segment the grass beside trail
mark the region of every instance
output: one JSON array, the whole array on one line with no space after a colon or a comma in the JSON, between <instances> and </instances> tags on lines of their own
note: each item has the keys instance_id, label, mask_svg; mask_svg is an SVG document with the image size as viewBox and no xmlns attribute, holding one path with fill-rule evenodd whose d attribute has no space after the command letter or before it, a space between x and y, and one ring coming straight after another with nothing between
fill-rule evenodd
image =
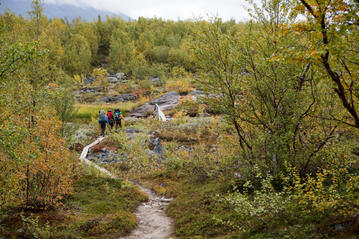
<instances>
[{"instance_id":1,"label":"grass beside trail","mask_svg":"<svg viewBox=\"0 0 359 239\"><path fill-rule=\"evenodd\" d=\"M76 103L75 108L77 108L77 111L74 116L74 120L81 120L89 122L93 119L97 119L99 111L101 110L105 110L106 111L110 109L113 110L119 108L125 117L127 112L129 112L136 107L144 103L140 100L135 102L130 101L126 102L122 102L114 104L77 104Z\"/></svg>"},{"instance_id":2,"label":"grass beside trail","mask_svg":"<svg viewBox=\"0 0 359 239\"><path fill-rule=\"evenodd\" d=\"M158 194L164 194L174 198L167 209L167 214L175 220L175 235L179 238L194 238L198 239L205 238L217 238L222 235L229 235L232 229L232 226L223 222L228 220L231 221L236 220L236 216L228 206L220 202L220 198L227 194L232 188L231 183L224 181L217 181L202 183L195 183L183 177L178 177L174 174L161 173L139 179L145 185L151 188Z\"/></svg>"},{"instance_id":3,"label":"grass beside trail","mask_svg":"<svg viewBox=\"0 0 359 239\"><path fill-rule=\"evenodd\" d=\"M117 238L128 233L135 228L137 224L134 212L139 203L148 200L147 196L141 192L135 187L121 180L87 173L84 173L76 182L74 186L74 192L71 196L64 200L64 205L54 210L42 212L24 212L26 213L15 212L10 216L2 220L0 227L0 234L10 238L92 238Z\"/></svg>"}]
</instances>

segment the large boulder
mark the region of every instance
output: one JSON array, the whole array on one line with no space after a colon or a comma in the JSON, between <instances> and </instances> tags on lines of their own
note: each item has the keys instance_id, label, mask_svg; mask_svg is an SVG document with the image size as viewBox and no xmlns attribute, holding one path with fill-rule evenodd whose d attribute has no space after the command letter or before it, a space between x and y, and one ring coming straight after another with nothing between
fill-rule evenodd
<instances>
[{"instance_id":1,"label":"large boulder","mask_svg":"<svg viewBox=\"0 0 359 239\"><path fill-rule=\"evenodd\" d=\"M168 93L167 93L156 99L150 102L152 103L149 103L153 105L158 104L161 108L161 110L166 110L162 108L164 107L162 106L168 105L172 105L173 107L178 104L178 102L179 94L177 92L173 91Z\"/></svg>"},{"instance_id":2,"label":"large boulder","mask_svg":"<svg viewBox=\"0 0 359 239\"><path fill-rule=\"evenodd\" d=\"M178 93L173 91L165 94L158 98L150 102L136 108L131 111L130 116L137 117L146 117L153 113L156 104L159 106L162 111L167 111L173 109L179 103L178 98L179 100L179 95Z\"/></svg>"},{"instance_id":3,"label":"large boulder","mask_svg":"<svg viewBox=\"0 0 359 239\"><path fill-rule=\"evenodd\" d=\"M130 112L130 116L132 117L136 117L141 118L146 117L152 114L155 108L155 106L148 103L145 103L147 104L138 107L134 109Z\"/></svg>"},{"instance_id":4,"label":"large boulder","mask_svg":"<svg viewBox=\"0 0 359 239\"><path fill-rule=\"evenodd\" d=\"M131 93L124 93L126 94L116 95L112 95L104 97L100 99L101 102L112 103L120 102L131 101L135 100L139 97L138 96Z\"/></svg>"}]
</instances>

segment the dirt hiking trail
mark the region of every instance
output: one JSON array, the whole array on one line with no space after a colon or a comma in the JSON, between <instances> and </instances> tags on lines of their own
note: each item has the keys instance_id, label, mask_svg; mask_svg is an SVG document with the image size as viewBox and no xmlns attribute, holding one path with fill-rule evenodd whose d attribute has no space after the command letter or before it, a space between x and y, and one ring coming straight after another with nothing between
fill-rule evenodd
<instances>
[{"instance_id":1,"label":"dirt hiking trail","mask_svg":"<svg viewBox=\"0 0 359 239\"><path fill-rule=\"evenodd\" d=\"M148 195L149 201L141 204L136 211L136 215L138 223L138 227L129 235L121 238L126 239L134 239L138 238L149 239L161 239L170 238L173 231L173 220L165 214L165 209L169 203L171 199L160 198L149 189L144 187L137 184L140 189Z\"/></svg>"},{"instance_id":2,"label":"dirt hiking trail","mask_svg":"<svg viewBox=\"0 0 359 239\"><path fill-rule=\"evenodd\" d=\"M171 200L166 198L160 197L153 192L149 189L142 186L136 183L130 182L139 187L141 191L148 195L149 201L144 203L140 204L135 212L138 224L137 228L132 231L130 235L120 238L123 239L163 239L172 238L171 236L173 233L173 220L165 214L165 210ZM96 168L100 171L104 173L113 178L117 177L107 170L86 159L86 157L90 148L95 145L102 141L105 137L100 137L95 141L84 148L80 158L81 161Z\"/></svg>"}]
</instances>

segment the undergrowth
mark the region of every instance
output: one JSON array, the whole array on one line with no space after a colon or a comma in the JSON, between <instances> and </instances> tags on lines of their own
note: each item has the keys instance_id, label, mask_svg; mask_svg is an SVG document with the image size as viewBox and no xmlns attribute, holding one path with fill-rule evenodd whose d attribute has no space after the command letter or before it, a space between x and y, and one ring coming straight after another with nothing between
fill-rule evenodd
<instances>
[{"instance_id":1,"label":"undergrowth","mask_svg":"<svg viewBox=\"0 0 359 239\"><path fill-rule=\"evenodd\" d=\"M24 211L17 209L9 209L8 216L1 219L0 230L0 235L11 238L117 238L128 233L135 228L137 224L134 212L139 203L147 200L147 196L142 193L135 187L119 179L114 179L104 176L96 170L86 167L82 174L76 181L74 185L74 193L63 200L63 206L50 211Z\"/></svg>"},{"instance_id":2,"label":"undergrowth","mask_svg":"<svg viewBox=\"0 0 359 239\"><path fill-rule=\"evenodd\" d=\"M198 118L180 117L164 123L148 119L135 122L130 126L139 130L134 139L127 140L124 132L111 135L108 144L128 154L128 159L107 167L116 173L136 180L151 188L158 194L174 198L167 210L168 215L175 219L175 235L180 238L355 238L358 234L357 198L358 178L352 168L345 169L344 165L352 165L344 162L340 164L333 159L332 165L337 165L338 169L319 172L302 179L295 167L288 165L287 174L275 179L269 174L264 174L256 164L261 161L243 162L238 141L234 134L234 129L216 117L208 118ZM154 158L148 154L148 136L151 129L161 139L164 151L161 157ZM253 163L251 168L244 165Z\"/></svg>"}]
</instances>

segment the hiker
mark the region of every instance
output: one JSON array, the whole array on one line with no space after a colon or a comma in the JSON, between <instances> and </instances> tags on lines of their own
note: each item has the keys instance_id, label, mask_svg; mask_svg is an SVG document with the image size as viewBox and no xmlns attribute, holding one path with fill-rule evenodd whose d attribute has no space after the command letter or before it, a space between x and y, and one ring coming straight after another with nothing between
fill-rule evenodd
<instances>
[{"instance_id":1,"label":"hiker","mask_svg":"<svg viewBox=\"0 0 359 239\"><path fill-rule=\"evenodd\" d=\"M110 126L112 130L114 124L114 120L113 115L111 110L108 110L107 113L108 123Z\"/></svg>"},{"instance_id":2,"label":"hiker","mask_svg":"<svg viewBox=\"0 0 359 239\"><path fill-rule=\"evenodd\" d=\"M99 115L98 122L100 124L101 130L101 136L105 136L104 135L106 129L106 125L108 122L108 118L104 110L100 110L102 111L99 111Z\"/></svg>"},{"instance_id":3,"label":"hiker","mask_svg":"<svg viewBox=\"0 0 359 239\"><path fill-rule=\"evenodd\" d=\"M115 109L114 115L115 123L116 130L117 129L119 125L121 129L122 127L121 120L123 120L123 116L121 111L119 110L121 109Z\"/></svg>"}]
</instances>

